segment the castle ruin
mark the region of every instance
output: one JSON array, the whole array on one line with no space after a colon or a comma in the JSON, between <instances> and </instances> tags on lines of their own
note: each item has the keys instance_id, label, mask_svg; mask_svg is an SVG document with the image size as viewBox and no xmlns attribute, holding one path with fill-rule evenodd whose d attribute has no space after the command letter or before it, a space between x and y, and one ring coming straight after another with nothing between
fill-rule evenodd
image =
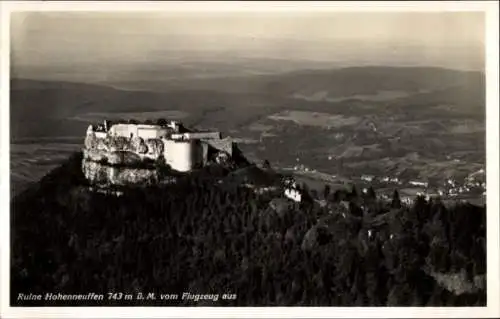
<instances>
[{"instance_id":1,"label":"castle ruin","mask_svg":"<svg viewBox=\"0 0 500 319\"><path fill-rule=\"evenodd\" d=\"M112 184L126 184L129 180L132 184L141 183L142 179L136 176L141 170L145 172L144 178L150 180L152 184L159 179L154 169L149 169L142 167L149 163L152 167L164 166L178 172L189 172L195 169L204 167L210 161L223 162L229 160L233 154L234 144L230 138L223 139L220 132L205 132L189 130L177 121L159 121L155 124L143 123L117 122L106 121L96 125L91 125L87 128L83 152L83 169L86 177L91 181L99 180ZM96 169L105 167L109 176L96 178ZM128 172L127 178L115 178ZM121 183L115 182L122 179ZM136 168L141 165L141 169Z\"/></svg>"}]
</instances>

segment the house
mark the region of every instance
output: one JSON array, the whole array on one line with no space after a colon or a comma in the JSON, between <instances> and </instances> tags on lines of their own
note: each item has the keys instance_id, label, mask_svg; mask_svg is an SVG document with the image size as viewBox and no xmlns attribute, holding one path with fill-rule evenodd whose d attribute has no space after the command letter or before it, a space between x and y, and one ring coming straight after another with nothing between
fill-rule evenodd
<instances>
[{"instance_id":1,"label":"house","mask_svg":"<svg viewBox=\"0 0 500 319\"><path fill-rule=\"evenodd\" d=\"M393 183L400 183L399 178L395 177L396 178L390 178L390 182Z\"/></svg>"},{"instance_id":2,"label":"house","mask_svg":"<svg viewBox=\"0 0 500 319\"><path fill-rule=\"evenodd\" d=\"M286 188L284 192L284 195L288 198L296 202L301 202L302 200L302 195L300 191L298 189L294 188Z\"/></svg>"},{"instance_id":3,"label":"house","mask_svg":"<svg viewBox=\"0 0 500 319\"><path fill-rule=\"evenodd\" d=\"M374 178L374 176L370 175L362 175L361 178L361 180L369 182L372 182Z\"/></svg>"},{"instance_id":4,"label":"house","mask_svg":"<svg viewBox=\"0 0 500 319\"><path fill-rule=\"evenodd\" d=\"M424 188L428 187L428 183L427 182L415 181L410 181L409 184L415 186L426 187Z\"/></svg>"}]
</instances>

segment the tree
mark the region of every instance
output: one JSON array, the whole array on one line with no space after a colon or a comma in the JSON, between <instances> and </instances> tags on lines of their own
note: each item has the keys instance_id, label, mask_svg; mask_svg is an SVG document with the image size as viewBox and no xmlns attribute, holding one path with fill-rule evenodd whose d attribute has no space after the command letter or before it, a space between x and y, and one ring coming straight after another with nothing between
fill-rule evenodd
<instances>
[{"instance_id":1,"label":"tree","mask_svg":"<svg viewBox=\"0 0 500 319\"><path fill-rule=\"evenodd\" d=\"M325 184L323 191L323 198L326 200L330 194L331 190L329 185L327 184Z\"/></svg>"},{"instance_id":2,"label":"tree","mask_svg":"<svg viewBox=\"0 0 500 319\"><path fill-rule=\"evenodd\" d=\"M400 193L396 190L394 190L393 196L391 204L391 208L393 208L397 209L401 208L401 202L399 194Z\"/></svg>"},{"instance_id":3,"label":"tree","mask_svg":"<svg viewBox=\"0 0 500 319\"><path fill-rule=\"evenodd\" d=\"M350 193L349 195L351 196L349 196L351 200L356 200L360 197L358 197L358 193L357 189L355 185L352 185L352 188Z\"/></svg>"},{"instance_id":4,"label":"tree","mask_svg":"<svg viewBox=\"0 0 500 319\"><path fill-rule=\"evenodd\" d=\"M213 187L219 176L195 174L178 178L179 183L138 190L127 189L120 198L82 190L74 193L84 181L81 170L82 153L43 178L38 187L15 198L12 203L14 236L12 251L12 298L27 287L40 294L42 288L69 293L93 289L102 291L110 287L125 292L142 287L155 292L168 284L173 293L186 289L195 292L206 287L221 291L229 287L239 293L236 302L222 301L221 305L240 306L299 305L342 306L367 305L422 306L485 306L486 277L478 285L479 292L472 292L455 297L432 278L432 272L447 272L452 269L468 271L469 279L486 274L486 214L484 208L461 204L447 208L436 204L395 210L373 225L365 225L355 201L350 202L351 214L344 214L343 205L323 208L318 205L309 205L288 210L280 217L271 210L267 200L263 201L250 190L237 186ZM362 247L358 246L359 239L365 239L369 229L375 236ZM315 249L302 251L302 240L308 241ZM376 214L386 209L373 205ZM336 194L348 195L351 190L345 189ZM424 227L416 227L419 215ZM30 214L36 209L39 214Z\"/></svg>"},{"instance_id":5,"label":"tree","mask_svg":"<svg viewBox=\"0 0 500 319\"><path fill-rule=\"evenodd\" d=\"M165 126L169 123L165 120L167 119L161 118L157 120L156 124L161 126Z\"/></svg>"},{"instance_id":6,"label":"tree","mask_svg":"<svg viewBox=\"0 0 500 319\"><path fill-rule=\"evenodd\" d=\"M370 199L376 199L376 194L372 186L371 185L368 189L367 193L367 197Z\"/></svg>"},{"instance_id":7,"label":"tree","mask_svg":"<svg viewBox=\"0 0 500 319\"><path fill-rule=\"evenodd\" d=\"M328 196L329 201L337 203L341 201L348 200L349 198L347 191L339 189L332 193L330 193L329 198Z\"/></svg>"},{"instance_id":8,"label":"tree","mask_svg":"<svg viewBox=\"0 0 500 319\"><path fill-rule=\"evenodd\" d=\"M271 167L270 163L266 158L263 162L262 167L265 169L271 169Z\"/></svg>"},{"instance_id":9,"label":"tree","mask_svg":"<svg viewBox=\"0 0 500 319\"><path fill-rule=\"evenodd\" d=\"M363 215L363 210L361 208L351 201L350 203L349 201L349 210L352 215L358 217L362 217Z\"/></svg>"},{"instance_id":10,"label":"tree","mask_svg":"<svg viewBox=\"0 0 500 319\"><path fill-rule=\"evenodd\" d=\"M315 189L311 189L310 192L311 197L314 199L318 199L319 197L318 191Z\"/></svg>"},{"instance_id":11,"label":"tree","mask_svg":"<svg viewBox=\"0 0 500 319\"><path fill-rule=\"evenodd\" d=\"M306 194L309 194L309 189L308 185L304 182L301 187L302 191Z\"/></svg>"}]
</instances>

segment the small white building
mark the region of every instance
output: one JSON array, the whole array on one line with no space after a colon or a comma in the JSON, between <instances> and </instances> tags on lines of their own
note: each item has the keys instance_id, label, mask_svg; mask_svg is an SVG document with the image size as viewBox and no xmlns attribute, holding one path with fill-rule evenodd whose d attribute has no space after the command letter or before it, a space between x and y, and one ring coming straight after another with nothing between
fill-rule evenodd
<instances>
[{"instance_id":1,"label":"small white building","mask_svg":"<svg viewBox=\"0 0 500 319\"><path fill-rule=\"evenodd\" d=\"M415 181L410 181L409 184L415 186L428 187L428 183L427 182Z\"/></svg>"},{"instance_id":2,"label":"small white building","mask_svg":"<svg viewBox=\"0 0 500 319\"><path fill-rule=\"evenodd\" d=\"M302 195L300 191L294 188L286 188L284 192L284 195L288 198L296 202L301 202L302 200Z\"/></svg>"},{"instance_id":3,"label":"small white building","mask_svg":"<svg viewBox=\"0 0 500 319\"><path fill-rule=\"evenodd\" d=\"M361 178L361 180L369 182L372 182L374 178L374 176L370 175L362 175Z\"/></svg>"},{"instance_id":4,"label":"small white building","mask_svg":"<svg viewBox=\"0 0 500 319\"><path fill-rule=\"evenodd\" d=\"M400 198L401 202L408 205L412 203L413 200L410 198L406 196Z\"/></svg>"}]
</instances>

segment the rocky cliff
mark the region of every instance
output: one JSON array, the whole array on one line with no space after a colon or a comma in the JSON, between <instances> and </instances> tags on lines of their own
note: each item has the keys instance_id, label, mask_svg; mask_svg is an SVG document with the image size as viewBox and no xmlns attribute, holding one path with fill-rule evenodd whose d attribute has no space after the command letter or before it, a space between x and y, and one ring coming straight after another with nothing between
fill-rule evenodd
<instances>
[{"instance_id":1,"label":"rocky cliff","mask_svg":"<svg viewBox=\"0 0 500 319\"><path fill-rule=\"evenodd\" d=\"M114 137L108 136L103 138L97 137L95 133L91 132L86 136L84 144L82 166L82 170L86 179L92 184L104 187L112 185L118 186L154 185L166 180L162 173L166 169L160 167L163 162L163 142L159 139L151 139L145 140L139 137L135 137L130 139L122 137Z\"/></svg>"},{"instance_id":2,"label":"rocky cliff","mask_svg":"<svg viewBox=\"0 0 500 319\"><path fill-rule=\"evenodd\" d=\"M153 168L131 168L120 166L115 166L98 163L90 160L83 159L82 164L82 170L88 181L92 184L103 186L115 185L116 186L151 185L159 184L162 179L162 175L159 169Z\"/></svg>"},{"instance_id":3,"label":"rocky cliff","mask_svg":"<svg viewBox=\"0 0 500 319\"><path fill-rule=\"evenodd\" d=\"M165 182L171 183L172 169L164 157L165 144L163 140L159 138L144 139L137 136L129 138L120 136L112 136L90 130L86 134L83 151L82 170L87 180L92 184L100 186L125 186L154 185ZM203 159L203 166L213 163L232 170L242 166L247 166L249 163L237 148L230 138L219 140L201 140L209 147Z\"/></svg>"}]
</instances>

